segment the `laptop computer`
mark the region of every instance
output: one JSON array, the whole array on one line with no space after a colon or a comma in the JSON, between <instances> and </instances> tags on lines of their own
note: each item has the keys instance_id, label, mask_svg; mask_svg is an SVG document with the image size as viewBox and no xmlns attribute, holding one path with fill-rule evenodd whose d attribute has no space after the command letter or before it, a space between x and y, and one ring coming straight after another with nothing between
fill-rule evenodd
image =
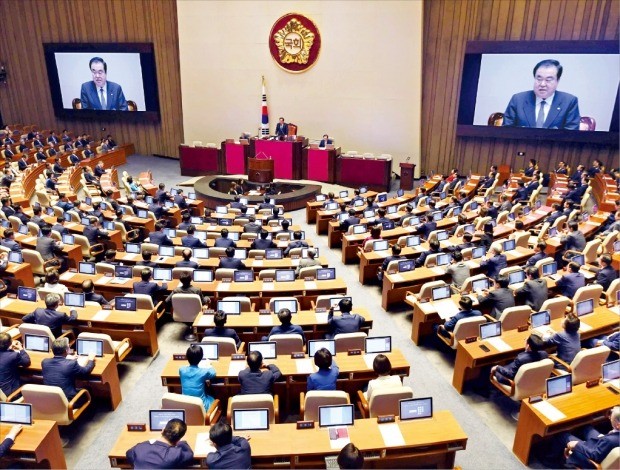
<instances>
[{"instance_id":1,"label":"laptop computer","mask_svg":"<svg viewBox=\"0 0 620 470\"><path fill-rule=\"evenodd\" d=\"M214 278L214 275L213 270L198 270L198 269L193 271L192 276L193 274L193 281L196 282L212 282Z\"/></svg>"},{"instance_id":2,"label":"laptop computer","mask_svg":"<svg viewBox=\"0 0 620 470\"><path fill-rule=\"evenodd\" d=\"M427 397L423 398L415 398L399 400L399 417L401 421L411 420L425 418L432 418L433 414L432 397Z\"/></svg>"},{"instance_id":3,"label":"laptop computer","mask_svg":"<svg viewBox=\"0 0 620 470\"><path fill-rule=\"evenodd\" d=\"M443 319L450 317L459 312L459 308L451 299L451 290L450 286L446 285L433 288L431 291L431 298L435 309Z\"/></svg>"},{"instance_id":4,"label":"laptop computer","mask_svg":"<svg viewBox=\"0 0 620 470\"><path fill-rule=\"evenodd\" d=\"M512 239L511 240L507 240L503 242L503 250L506 251L510 251L516 249L516 240Z\"/></svg>"},{"instance_id":5,"label":"laptop computer","mask_svg":"<svg viewBox=\"0 0 620 470\"><path fill-rule=\"evenodd\" d=\"M24 337L24 349L29 350L27 351L49 352L50 348L50 339L48 336L25 334Z\"/></svg>"},{"instance_id":6,"label":"laptop computer","mask_svg":"<svg viewBox=\"0 0 620 470\"><path fill-rule=\"evenodd\" d=\"M199 346L203 351L203 361L207 360L214 361L219 360L219 344L214 342L202 342L200 343L192 343L192 346Z\"/></svg>"},{"instance_id":7,"label":"laptop computer","mask_svg":"<svg viewBox=\"0 0 620 470\"><path fill-rule=\"evenodd\" d=\"M234 282L253 282L254 280L254 275L252 270L236 270L233 274L233 278Z\"/></svg>"},{"instance_id":8,"label":"laptop computer","mask_svg":"<svg viewBox=\"0 0 620 470\"><path fill-rule=\"evenodd\" d=\"M479 325L479 333L481 340L483 340L495 337L501 336L502 332L501 324L502 323L499 321L486 323Z\"/></svg>"},{"instance_id":9,"label":"laptop computer","mask_svg":"<svg viewBox=\"0 0 620 470\"><path fill-rule=\"evenodd\" d=\"M416 235L411 235L406 237L406 246L409 247L413 247L418 246L422 243L421 242L420 236Z\"/></svg>"},{"instance_id":10,"label":"laptop computer","mask_svg":"<svg viewBox=\"0 0 620 470\"><path fill-rule=\"evenodd\" d=\"M18 286L18 290L17 294L19 300L27 301L32 302L36 302L37 300L37 292L35 288L26 287L22 286Z\"/></svg>"},{"instance_id":11,"label":"laptop computer","mask_svg":"<svg viewBox=\"0 0 620 470\"><path fill-rule=\"evenodd\" d=\"M295 280L295 270L290 269L277 269L275 272L275 280L278 282L291 282Z\"/></svg>"},{"instance_id":12,"label":"laptop computer","mask_svg":"<svg viewBox=\"0 0 620 470\"><path fill-rule=\"evenodd\" d=\"M318 268L316 274L316 279L319 280L332 280L336 278L336 268Z\"/></svg>"},{"instance_id":13,"label":"laptop computer","mask_svg":"<svg viewBox=\"0 0 620 470\"><path fill-rule=\"evenodd\" d=\"M406 272L413 271L415 268L415 262L416 261L407 259L408 260L402 260L398 261L398 272Z\"/></svg>"},{"instance_id":14,"label":"laptop computer","mask_svg":"<svg viewBox=\"0 0 620 470\"><path fill-rule=\"evenodd\" d=\"M64 295L64 302L65 306L70 307L84 308L85 304L85 293L76 293L66 292Z\"/></svg>"},{"instance_id":15,"label":"laptop computer","mask_svg":"<svg viewBox=\"0 0 620 470\"><path fill-rule=\"evenodd\" d=\"M138 243L127 243L126 246L125 251L128 253L137 254L141 253L141 245Z\"/></svg>"},{"instance_id":16,"label":"laptop computer","mask_svg":"<svg viewBox=\"0 0 620 470\"><path fill-rule=\"evenodd\" d=\"M172 269L170 268L154 268L153 271L153 279L156 281L163 281L167 282L172 281Z\"/></svg>"},{"instance_id":17,"label":"laptop computer","mask_svg":"<svg viewBox=\"0 0 620 470\"><path fill-rule=\"evenodd\" d=\"M348 405L337 405L319 406L319 427L350 426L354 424L354 405L350 404Z\"/></svg>"},{"instance_id":18,"label":"laptop computer","mask_svg":"<svg viewBox=\"0 0 620 470\"><path fill-rule=\"evenodd\" d=\"M95 275L96 269L95 263L85 262L79 262L78 267L78 272L81 274Z\"/></svg>"},{"instance_id":19,"label":"laptop computer","mask_svg":"<svg viewBox=\"0 0 620 470\"><path fill-rule=\"evenodd\" d=\"M386 240L379 240L373 242L373 251L383 251L388 250L389 246L389 242Z\"/></svg>"},{"instance_id":20,"label":"laptop computer","mask_svg":"<svg viewBox=\"0 0 620 470\"><path fill-rule=\"evenodd\" d=\"M525 272L523 270L519 270L519 271L510 272L508 275L509 281L509 285L512 286L519 284L524 282L526 278Z\"/></svg>"},{"instance_id":21,"label":"laptop computer","mask_svg":"<svg viewBox=\"0 0 620 470\"><path fill-rule=\"evenodd\" d=\"M28 425L32 425L32 404L20 403L0 402L0 423Z\"/></svg>"},{"instance_id":22,"label":"laptop computer","mask_svg":"<svg viewBox=\"0 0 620 470\"><path fill-rule=\"evenodd\" d=\"M230 315L241 315L241 301L221 300L217 301L217 310L220 310Z\"/></svg>"},{"instance_id":23,"label":"laptop computer","mask_svg":"<svg viewBox=\"0 0 620 470\"><path fill-rule=\"evenodd\" d=\"M576 314L580 317L594 312L594 300L592 299L587 299L583 301L581 301L576 303L575 310Z\"/></svg>"},{"instance_id":24,"label":"laptop computer","mask_svg":"<svg viewBox=\"0 0 620 470\"><path fill-rule=\"evenodd\" d=\"M62 237L62 241L64 244L73 245L75 244L75 239L73 235L67 234L63 234Z\"/></svg>"},{"instance_id":25,"label":"laptop computer","mask_svg":"<svg viewBox=\"0 0 620 470\"><path fill-rule=\"evenodd\" d=\"M381 336L377 337L365 337L365 353L370 354L389 353L392 349L392 340L391 336Z\"/></svg>"},{"instance_id":26,"label":"laptop computer","mask_svg":"<svg viewBox=\"0 0 620 470\"><path fill-rule=\"evenodd\" d=\"M602 383L609 383L613 386L618 389L620 388L620 360L616 360L609 362L602 364Z\"/></svg>"},{"instance_id":27,"label":"laptop computer","mask_svg":"<svg viewBox=\"0 0 620 470\"><path fill-rule=\"evenodd\" d=\"M192 251L192 256L197 259L208 259L209 257L209 249L207 248L193 248Z\"/></svg>"}]
</instances>

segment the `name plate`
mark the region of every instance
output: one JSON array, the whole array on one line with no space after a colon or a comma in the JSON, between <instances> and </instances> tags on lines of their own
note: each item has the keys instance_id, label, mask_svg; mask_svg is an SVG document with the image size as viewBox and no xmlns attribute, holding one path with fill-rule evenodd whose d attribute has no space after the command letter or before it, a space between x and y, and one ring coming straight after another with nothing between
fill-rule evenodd
<instances>
[{"instance_id":1,"label":"name plate","mask_svg":"<svg viewBox=\"0 0 620 470\"><path fill-rule=\"evenodd\" d=\"M321 308L316 308L315 311L317 313L322 313L327 312L327 309L324 307L319 307Z\"/></svg>"},{"instance_id":2,"label":"name plate","mask_svg":"<svg viewBox=\"0 0 620 470\"><path fill-rule=\"evenodd\" d=\"M304 276L304 281L309 282L315 281L315 277L309 276L305 277Z\"/></svg>"},{"instance_id":3,"label":"name plate","mask_svg":"<svg viewBox=\"0 0 620 470\"><path fill-rule=\"evenodd\" d=\"M528 330L529 328L529 326L527 325L523 325L518 327L518 332L523 332Z\"/></svg>"},{"instance_id":4,"label":"name plate","mask_svg":"<svg viewBox=\"0 0 620 470\"><path fill-rule=\"evenodd\" d=\"M216 312L212 309L206 309L203 313L206 315L212 315Z\"/></svg>"},{"instance_id":5,"label":"name plate","mask_svg":"<svg viewBox=\"0 0 620 470\"><path fill-rule=\"evenodd\" d=\"M467 344L472 343L477 341L477 337L475 336L470 336L465 339L465 343Z\"/></svg>"},{"instance_id":6,"label":"name plate","mask_svg":"<svg viewBox=\"0 0 620 470\"><path fill-rule=\"evenodd\" d=\"M232 282L232 278L222 278L221 281L223 283L230 283Z\"/></svg>"},{"instance_id":7,"label":"name plate","mask_svg":"<svg viewBox=\"0 0 620 470\"><path fill-rule=\"evenodd\" d=\"M348 357L349 356L361 355L362 353L361 349L349 349L347 353L348 353Z\"/></svg>"},{"instance_id":8,"label":"name plate","mask_svg":"<svg viewBox=\"0 0 620 470\"><path fill-rule=\"evenodd\" d=\"M532 404L542 401L543 399L542 395L537 395L529 397L529 403Z\"/></svg>"},{"instance_id":9,"label":"name plate","mask_svg":"<svg viewBox=\"0 0 620 470\"><path fill-rule=\"evenodd\" d=\"M587 381L586 384L586 388L591 388L599 385L599 379L592 379L594 380Z\"/></svg>"},{"instance_id":10,"label":"name plate","mask_svg":"<svg viewBox=\"0 0 620 470\"><path fill-rule=\"evenodd\" d=\"M395 422L395 415L384 415L382 416L378 416L377 418L377 422L378 424L387 423L391 423Z\"/></svg>"},{"instance_id":11,"label":"name plate","mask_svg":"<svg viewBox=\"0 0 620 470\"><path fill-rule=\"evenodd\" d=\"M232 354L231 356L231 360L233 361L238 360L245 360L245 355L243 354Z\"/></svg>"},{"instance_id":12,"label":"name plate","mask_svg":"<svg viewBox=\"0 0 620 470\"><path fill-rule=\"evenodd\" d=\"M130 432L146 432L146 424L144 423L128 423L127 426L127 430Z\"/></svg>"},{"instance_id":13,"label":"name plate","mask_svg":"<svg viewBox=\"0 0 620 470\"><path fill-rule=\"evenodd\" d=\"M268 309L260 309L259 311L259 315L270 315L271 313L272 312Z\"/></svg>"},{"instance_id":14,"label":"name plate","mask_svg":"<svg viewBox=\"0 0 620 470\"><path fill-rule=\"evenodd\" d=\"M305 353L303 352L292 352L291 355L291 359L304 359L305 357Z\"/></svg>"},{"instance_id":15,"label":"name plate","mask_svg":"<svg viewBox=\"0 0 620 470\"><path fill-rule=\"evenodd\" d=\"M264 278L262 279L263 283L270 283L274 282L274 279L272 278Z\"/></svg>"},{"instance_id":16,"label":"name plate","mask_svg":"<svg viewBox=\"0 0 620 470\"><path fill-rule=\"evenodd\" d=\"M184 354L173 354L173 360L177 361L178 360L186 360L186 355Z\"/></svg>"},{"instance_id":17,"label":"name plate","mask_svg":"<svg viewBox=\"0 0 620 470\"><path fill-rule=\"evenodd\" d=\"M305 429L313 429L315 426L315 422L313 421L297 421L296 425L296 429L300 430Z\"/></svg>"}]
</instances>

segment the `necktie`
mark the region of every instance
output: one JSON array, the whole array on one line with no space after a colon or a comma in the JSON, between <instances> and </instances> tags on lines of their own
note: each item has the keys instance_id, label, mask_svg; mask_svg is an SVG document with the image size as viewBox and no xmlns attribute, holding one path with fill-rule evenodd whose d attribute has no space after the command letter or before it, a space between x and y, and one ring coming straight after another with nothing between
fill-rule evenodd
<instances>
[{"instance_id":1,"label":"necktie","mask_svg":"<svg viewBox=\"0 0 620 470\"><path fill-rule=\"evenodd\" d=\"M100 99L102 108L104 111L107 107L106 106L106 101L103 88L100 88ZM538 121L536 122L538 123ZM538 124L537 125L538 128Z\"/></svg>"},{"instance_id":2,"label":"necktie","mask_svg":"<svg viewBox=\"0 0 620 470\"><path fill-rule=\"evenodd\" d=\"M542 100L540 104L540 107L536 121L536 127L539 128L543 128L544 122L545 121L544 114L544 109L546 104L546 100Z\"/></svg>"}]
</instances>

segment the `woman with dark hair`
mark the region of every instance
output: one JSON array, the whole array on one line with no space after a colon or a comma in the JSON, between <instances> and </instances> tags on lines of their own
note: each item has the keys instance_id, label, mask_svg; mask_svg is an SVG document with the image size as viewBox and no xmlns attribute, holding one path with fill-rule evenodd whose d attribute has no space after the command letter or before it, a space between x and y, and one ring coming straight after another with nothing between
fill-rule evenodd
<instances>
[{"instance_id":1,"label":"woman with dark hair","mask_svg":"<svg viewBox=\"0 0 620 470\"><path fill-rule=\"evenodd\" d=\"M210 363L208 359L203 360L203 350L198 344L193 344L187 350L186 355L189 365L180 367L179 372L183 395L194 396L202 399L205 411L208 411L215 398L206 394L205 389L205 381L212 379L216 376L216 371Z\"/></svg>"},{"instance_id":2,"label":"woman with dark hair","mask_svg":"<svg viewBox=\"0 0 620 470\"><path fill-rule=\"evenodd\" d=\"M391 375L392 367L389 358L383 354L378 354L373 361L373 369L378 377L370 381L365 395L369 402L373 393L380 389L402 387L402 382L399 376L395 375Z\"/></svg>"}]
</instances>

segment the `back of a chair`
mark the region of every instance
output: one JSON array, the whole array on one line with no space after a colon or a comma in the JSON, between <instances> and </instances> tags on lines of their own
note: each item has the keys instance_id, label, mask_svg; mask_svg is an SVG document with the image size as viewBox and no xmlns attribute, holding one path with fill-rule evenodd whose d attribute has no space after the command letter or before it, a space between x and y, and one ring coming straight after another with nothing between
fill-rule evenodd
<instances>
[{"instance_id":1,"label":"back of a chair","mask_svg":"<svg viewBox=\"0 0 620 470\"><path fill-rule=\"evenodd\" d=\"M305 267L301 269L300 270L299 275L299 279L304 279L308 277L316 278L318 269L320 269L323 267L320 265L316 265L314 266Z\"/></svg>"},{"instance_id":2,"label":"back of a chair","mask_svg":"<svg viewBox=\"0 0 620 470\"><path fill-rule=\"evenodd\" d=\"M248 258L253 258L260 257L265 258L265 250L259 249L250 249L248 253Z\"/></svg>"},{"instance_id":3,"label":"back of a chair","mask_svg":"<svg viewBox=\"0 0 620 470\"><path fill-rule=\"evenodd\" d=\"M516 203L518 204L514 204L510 211L511 214L517 214L522 208L523 207L521 203Z\"/></svg>"},{"instance_id":4,"label":"back of a chair","mask_svg":"<svg viewBox=\"0 0 620 470\"><path fill-rule=\"evenodd\" d=\"M564 215L557 218L552 225L551 228L555 228L554 227L558 229L558 231L562 230L565 223L567 219L567 216L564 216Z\"/></svg>"},{"instance_id":5,"label":"back of a chair","mask_svg":"<svg viewBox=\"0 0 620 470\"><path fill-rule=\"evenodd\" d=\"M18 326L21 338L24 338L24 335L29 334L31 335L46 336L49 338L50 350L53 340L54 342L55 338L48 326L30 323L23 323Z\"/></svg>"},{"instance_id":6,"label":"back of a chair","mask_svg":"<svg viewBox=\"0 0 620 470\"><path fill-rule=\"evenodd\" d=\"M496 220L498 225L502 224L506 222L507 222L508 217L509 213L508 209L499 213Z\"/></svg>"},{"instance_id":7,"label":"back of a chair","mask_svg":"<svg viewBox=\"0 0 620 470\"><path fill-rule=\"evenodd\" d=\"M28 230L31 236L38 237L39 231L40 231L40 227L36 223L28 221L27 224Z\"/></svg>"},{"instance_id":8,"label":"back of a chair","mask_svg":"<svg viewBox=\"0 0 620 470\"><path fill-rule=\"evenodd\" d=\"M614 447L609 453L603 460L600 464L601 470L617 470L620 466L620 447Z\"/></svg>"},{"instance_id":9,"label":"back of a chair","mask_svg":"<svg viewBox=\"0 0 620 470\"><path fill-rule=\"evenodd\" d=\"M294 352L302 352L304 347L304 343L301 335L297 334L274 334L269 337L269 341L275 341L278 354L282 354L289 355Z\"/></svg>"},{"instance_id":10,"label":"back of a chair","mask_svg":"<svg viewBox=\"0 0 620 470\"><path fill-rule=\"evenodd\" d=\"M541 311L545 310L549 310L551 320L565 317L566 310L570 303L570 299L564 296L559 296L557 297L549 298L543 303L540 309Z\"/></svg>"},{"instance_id":11,"label":"back of a chair","mask_svg":"<svg viewBox=\"0 0 620 470\"><path fill-rule=\"evenodd\" d=\"M22 254L24 262L30 265L32 270L34 274L45 275L44 265L44 261L39 252L34 250L26 249L22 249Z\"/></svg>"},{"instance_id":12,"label":"back of a chair","mask_svg":"<svg viewBox=\"0 0 620 470\"><path fill-rule=\"evenodd\" d=\"M464 339L468 337L478 336L479 332L479 325L483 324L487 321L484 316L477 316L475 317L470 317L462 319L457 322L455 327L453 331L453 342L451 346L455 350L459 341Z\"/></svg>"},{"instance_id":13,"label":"back of a chair","mask_svg":"<svg viewBox=\"0 0 620 470\"><path fill-rule=\"evenodd\" d=\"M545 257L535 263L535 267L538 269L539 277L544 278L542 268L543 265L549 264L555 261L554 258L550 257Z\"/></svg>"},{"instance_id":14,"label":"back of a chair","mask_svg":"<svg viewBox=\"0 0 620 470\"><path fill-rule=\"evenodd\" d=\"M154 268L141 265L137 265L132 267L132 276L135 277L141 277L141 273L144 268L145 270L145 268L150 270L152 275L153 269Z\"/></svg>"},{"instance_id":15,"label":"back of a chair","mask_svg":"<svg viewBox=\"0 0 620 470\"><path fill-rule=\"evenodd\" d=\"M385 415L393 415L398 416L400 412L399 405L399 401L405 399L413 398L413 392L411 388L407 386L404 386L399 388L386 388L373 391L369 404L369 417L374 418Z\"/></svg>"},{"instance_id":16,"label":"back of a chair","mask_svg":"<svg viewBox=\"0 0 620 470\"><path fill-rule=\"evenodd\" d=\"M613 281L612 281L605 294L606 301L609 306L612 302L616 303L616 293L620 288L620 278L618 278Z\"/></svg>"},{"instance_id":17,"label":"back of a chair","mask_svg":"<svg viewBox=\"0 0 620 470\"><path fill-rule=\"evenodd\" d=\"M247 395L237 395L230 398L228 410L230 417L230 422L234 429L234 410L247 409L265 408L269 410L269 420L270 424L275 424L275 420L274 397L269 394L251 394Z\"/></svg>"},{"instance_id":18,"label":"back of a chair","mask_svg":"<svg viewBox=\"0 0 620 470\"><path fill-rule=\"evenodd\" d=\"M201 398L197 397L167 392L162 396L162 409L181 409L185 411L185 422L187 425L204 426L206 414L203 403Z\"/></svg>"},{"instance_id":19,"label":"back of a chair","mask_svg":"<svg viewBox=\"0 0 620 470\"><path fill-rule=\"evenodd\" d=\"M215 280L229 279L233 279L234 275L235 269L227 268L217 268L215 272Z\"/></svg>"},{"instance_id":20,"label":"back of a chair","mask_svg":"<svg viewBox=\"0 0 620 470\"><path fill-rule=\"evenodd\" d=\"M616 240L617 239L620 232L616 231L609 233L603 240L600 247L599 252L602 253L613 253L613 245Z\"/></svg>"},{"instance_id":21,"label":"back of a chair","mask_svg":"<svg viewBox=\"0 0 620 470\"><path fill-rule=\"evenodd\" d=\"M364 350L365 344L366 333L362 332L357 332L353 333L346 333L336 334L334 338L337 353L345 353L351 349L357 349Z\"/></svg>"},{"instance_id":22,"label":"back of a chair","mask_svg":"<svg viewBox=\"0 0 620 470\"><path fill-rule=\"evenodd\" d=\"M322 390L313 390L307 392L305 396L303 420L313 421L318 422L319 418L319 412L318 410L319 406L340 405L350 404L349 396L347 392L339 390L328 391Z\"/></svg>"},{"instance_id":23,"label":"back of a chair","mask_svg":"<svg viewBox=\"0 0 620 470\"><path fill-rule=\"evenodd\" d=\"M223 356L227 357L237 353L237 348L234 339L226 337L210 336L206 336L202 338L202 342L213 343L217 343L219 347L219 356Z\"/></svg>"},{"instance_id":24,"label":"back of a chair","mask_svg":"<svg viewBox=\"0 0 620 470\"><path fill-rule=\"evenodd\" d=\"M485 217L478 217L476 220L475 225L475 229L478 230L482 230L484 226L487 222L490 222L492 218L489 216Z\"/></svg>"},{"instance_id":25,"label":"back of a chair","mask_svg":"<svg viewBox=\"0 0 620 470\"><path fill-rule=\"evenodd\" d=\"M523 306L517 306L504 309L499 319L502 326L502 331L517 329L522 326L527 326L532 310L530 306L525 305Z\"/></svg>"},{"instance_id":26,"label":"back of a chair","mask_svg":"<svg viewBox=\"0 0 620 470\"><path fill-rule=\"evenodd\" d=\"M90 259L90 244L88 240L85 236L77 234L73 234L74 238L75 244L80 246L81 247L82 255L85 259Z\"/></svg>"},{"instance_id":27,"label":"back of a chair","mask_svg":"<svg viewBox=\"0 0 620 470\"><path fill-rule=\"evenodd\" d=\"M21 220L17 217L12 215L8 217L8 219L11 224L11 228L16 232L18 231L20 224L21 226Z\"/></svg>"},{"instance_id":28,"label":"back of a chair","mask_svg":"<svg viewBox=\"0 0 620 470\"><path fill-rule=\"evenodd\" d=\"M316 308L324 308L328 310L330 309L331 303L330 299L340 297L345 297L345 295L343 294L335 294L331 295L321 295L317 296L315 307Z\"/></svg>"},{"instance_id":29,"label":"back of a chair","mask_svg":"<svg viewBox=\"0 0 620 470\"><path fill-rule=\"evenodd\" d=\"M195 294L187 294L177 293L172 296L172 301L173 317L174 321L186 323L193 323L193 322L198 314L202 309L202 302L199 295Z\"/></svg>"},{"instance_id":30,"label":"back of a chair","mask_svg":"<svg viewBox=\"0 0 620 470\"><path fill-rule=\"evenodd\" d=\"M587 382L601 377L601 373L602 365L606 360L611 350L606 346L599 346L590 349L586 349L579 351L571 363L572 377L572 381L574 385Z\"/></svg>"},{"instance_id":31,"label":"back of a chair","mask_svg":"<svg viewBox=\"0 0 620 470\"><path fill-rule=\"evenodd\" d=\"M22 388L22 395L24 398L24 402L32 405L33 419L56 421L60 425L66 425L71 423L68 412L68 401L63 391L60 387L34 384L25 384Z\"/></svg>"},{"instance_id":32,"label":"back of a chair","mask_svg":"<svg viewBox=\"0 0 620 470\"><path fill-rule=\"evenodd\" d=\"M577 290L573 299L573 304L576 308L577 303L589 299L593 299L594 303L594 306L598 306L600 297L603 291L603 286L596 284L592 284L581 287Z\"/></svg>"},{"instance_id":33,"label":"back of a chair","mask_svg":"<svg viewBox=\"0 0 620 470\"><path fill-rule=\"evenodd\" d=\"M437 258L439 255L439 253L433 253L435 254L430 254L425 258L424 263L424 267L433 267L437 265Z\"/></svg>"},{"instance_id":34,"label":"back of a chair","mask_svg":"<svg viewBox=\"0 0 620 470\"><path fill-rule=\"evenodd\" d=\"M191 276L194 270L193 268L181 267L176 267L172 269L172 278L175 279L180 279L181 275L184 273L189 273Z\"/></svg>"},{"instance_id":35,"label":"back of a chair","mask_svg":"<svg viewBox=\"0 0 620 470\"><path fill-rule=\"evenodd\" d=\"M472 286L474 281L487 278L485 274L476 274L478 275L471 276L467 278L466 278L461 287L461 293L470 292L472 291Z\"/></svg>"},{"instance_id":36,"label":"back of a chair","mask_svg":"<svg viewBox=\"0 0 620 470\"><path fill-rule=\"evenodd\" d=\"M99 340L103 342L103 354L114 354L115 350L114 343L112 339L109 334L99 333L83 332L78 335L78 339L88 339Z\"/></svg>"},{"instance_id":37,"label":"back of a chair","mask_svg":"<svg viewBox=\"0 0 620 470\"><path fill-rule=\"evenodd\" d=\"M507 276L511 273L515 272L520 271L523 269L521 266L510 266L500 270L499 275L500 276Z\"/></svg>"},{"instance_id":38,"label":"back of a chair","mask_svg":"<svg viewBox=\"0 0 620 470\"><path fill-rule=\"evenodd\" d=\"M286 233L280 233L276 234L276 240L279 241L289 241L290 239L290 233L284 232Z\"/></svg>"},{"instance_id":39,"label":"back of a chair","mask_svg":"<svg viewBox=\"0 0 620 470\"><path fill-rule=\"evenodd\" d=\"M517 247L529 248L528 247L529 240L530 236L530 232L525 232L527 233L520 234L516 236L515 237L515 242Z\"/></svg>"},{"instance_id":40,"label":"back of a chair","mask_svg":"<svg viewBox=\"0 0 620 470\"><path fill-rule=\"evenodd\" d=\"M586 245L583 251L584 257L586 263L593 264L596 262L598 250L601 245L601 239L593 239L586 243Z\"/></svg>"},{"instance_id":41,"label":"back of a chair","mask_svg":"<svg viewBox=\"0 0 620 470\"><path fill-rule=\"evenodd\" d=\"M370 251L372 250L374 241L377 241L370 239L372 240L368 240L364 243L363 248L364 251Z\"/></svg>"},{"instance_id":42,"label":"back of a chair","mask_svg":"<svg viewBox=\"0 0 620 470\"><path fill-rule=\"evenodd\" d=\"M97 274L110 274L114 275L115 273L115 266L113 265L108 263L100 262L101 263L96 263L95 268Z\"/></svg>"},{"instance_id":43,"label":"back of a chair","mask_svg":"<svg viewBox=\"0 0 620 470\"><path fill-rule=\"evenodd\" d=\"M553 362L550 358L522 365L519 369L514 379L515 387L515 392L512 398L515 400L521 400L530 396L544 394L546 387L546 379L550 376L553 369Z\"/></svg>"},{"instance_id":44,"label":"back of a chair","mask_svg":"<svg viewBox=\"0 0 620 470\"><path fill-rule=\"evenodd\" d=\"M433 281L423 284L419 293L419 299L428 299L432 298L432 288L447 286L446 285L445 281Z\"/></svg>"},{"instance_id":45,"label":"back of a chair","mask_svg":"<svg viewBox=\"0 0 620 470\"><path fill-rule=\"evenodd\" d=\"M45 298L48 294L52 293L56 293L58 292L54 289L53 289L41 287L37 289L37 293L40 300L45 300Z\"/></svg>"},{"instance_id":46,"label":"back of a chair","mask_svg":"<svg viewBox=\"0 0 620 470\"><path fill-rule=\"evenodd\" d=\"M141 253L143 253L147 251L154 254L155 255L158 253L159 247L157 244L145 242L141 244Z\"/></svg>"},{"instance_id":47,"label":"back of a chair","mask_svg":"<svg viewBox=\"0 0 620 470\"><path fill-rule=\"evenodd\" d=\"M300 257L302 254L303 248L301 247L297 247L299 248L294 248L289 251L289 257L291 257L291 258L295 256Z\"/></svg>"},{"instance_id":48,"label":"back of a chair","mask_svg":"<svg viewBox=\"0 0 620 470\"><path fill-rule=\"evenodd\" d=\"M266 278L269 279L275 279L276 275L276 269L264 269L259 272L258 280L262 280Z\"/></svg>"}]
</instances>

